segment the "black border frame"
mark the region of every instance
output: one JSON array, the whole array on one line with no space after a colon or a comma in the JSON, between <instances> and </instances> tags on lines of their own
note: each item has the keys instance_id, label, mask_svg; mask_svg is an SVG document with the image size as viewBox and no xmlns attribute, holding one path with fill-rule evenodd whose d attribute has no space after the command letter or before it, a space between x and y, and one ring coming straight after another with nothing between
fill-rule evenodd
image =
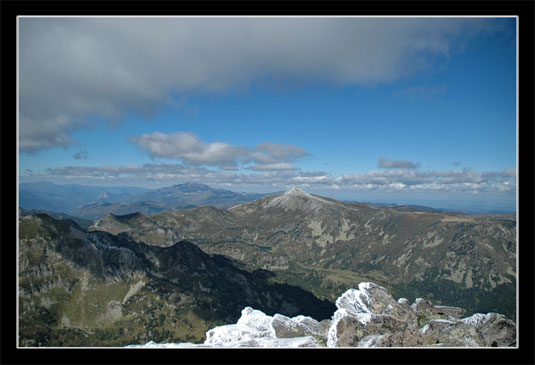
<instances>
[{"instance_id":1,"label":"black border frame","mask_svg":"<svg viewBox=\"0 0 535 365\"><path fill-rule=\"evenodd\" d=\"M1 320L0 363L84 364L111 363L140 364L145 363L231 363L235 364L252 363L379 363L424 364L430 363L535 364L533 331L535 327L534 316L534 264L533 240L534 224L533 213L535 202L532 195L535 186L533 178L534 114L534 24L535 2L531 0L519 1L395 1L271 2L225 2L203 1L192 2L170 1L80 1L17 1L5 0L0 3L1 11L2 81L1 85L3 108L1 107L2 169L5 179L1 179L3 223L1 246L1 290L0 298ZM518 203L519 245L526 244L520 248L519 285L524 289L519 290L519 348L513 349L283 349L88 349L16 349L15 322L16 301L13 295L16 291L14 269L16 217L13 213L17 197L16 175L17 157L15 152L16 128L16 21L17 15L386 15L506 15L519 16L519 127L518 131L519 165Z\"/></svg>"}]
</instances>

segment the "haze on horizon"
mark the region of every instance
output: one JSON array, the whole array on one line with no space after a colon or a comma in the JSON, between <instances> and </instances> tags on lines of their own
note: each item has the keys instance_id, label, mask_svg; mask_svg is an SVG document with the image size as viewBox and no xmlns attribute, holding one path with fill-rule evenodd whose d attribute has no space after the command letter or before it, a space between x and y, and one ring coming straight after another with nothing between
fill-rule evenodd
<instances>
[{"instance_id":1,"label":"haze on horizon","mask_svg":"<svg viewBox=\"0 0 535 365\"><path fill-rule=\"evenodd\" d=\"M19 182L43 181L106 186L137 186L156 188L186 182L196 182L235 191L262 192L282 191L296 185L310 192L344 200L403 203L438 206L442 203L493 207L515 211L517 166L516 105L517 26L515 17L480 18L328 17L87 17L19 17L19 112L18 116Z\"/></svg>"}]
</instances>

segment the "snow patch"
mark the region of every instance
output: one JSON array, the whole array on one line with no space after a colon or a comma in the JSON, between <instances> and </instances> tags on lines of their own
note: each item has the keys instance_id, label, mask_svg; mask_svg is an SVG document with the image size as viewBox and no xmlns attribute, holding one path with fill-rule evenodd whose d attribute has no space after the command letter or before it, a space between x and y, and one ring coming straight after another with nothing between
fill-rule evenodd
<instances>
[{"instance_id":1,"label":"snow patch","mask_svg":"<svg viewBox=\"0 0 535 365\"><path fill-rule=\"evenodd\" d=\"M286 209L304 209L308 211L319 209L326 204L331 205L339 205L344 208L343 205L332 202L317 196L312 195L301 189L294 187L283 194L272 199L266 204L265 208L274 208L274 207Z\"/></svg>"},{"instance_id":2,"label":"snow patch","mask_svg":"<svg viewBox=\"0 0 535 365\"><path fill-rule=\"evenodd\" d=\"M311 195L305 191L301 189L296 187L292 187L292 188L283 194L286 196L300 196L311 197Z\"/></svg>"},{"instance_id":3,"label":"snow patch","mask_svg":"<svg viewBox=\"0 0 535 365\"><path fill-rule=\"evenodd\" d=\"M366 290L369 288L361 284L367 284L365 283L361 283L358 290L356 289L349 289L337 299L335 304L339 309L343 308L351 314L356 315L360 313L372 313L369 307L371 304L371 299Z\"/></svg>"},{"instance_id":4,"label":"snow patch","mask_svg":"<svg viewBox=\"0 0 535 365\"><path fill-rule=\"evenodd\" d=\"M358 342L357 347L363 347L368 348L373 347L377 347L376 345L379 340L385 336L384 334L380 335L371 335L367 336Z\"/></svg>"},{"instance_id":5,"label":"snow patch","mask_svg":"<svg viewBox=\"0 0 535 365\"><path fill-rule=\"evenodd\" d=\"M482 326L490 320L492 314L490 313L485 314L479 313L477 313L469 317L461 319L462 322L468 325L472 325L473 326L478 327Z\"/></svg>"}]
</instances>

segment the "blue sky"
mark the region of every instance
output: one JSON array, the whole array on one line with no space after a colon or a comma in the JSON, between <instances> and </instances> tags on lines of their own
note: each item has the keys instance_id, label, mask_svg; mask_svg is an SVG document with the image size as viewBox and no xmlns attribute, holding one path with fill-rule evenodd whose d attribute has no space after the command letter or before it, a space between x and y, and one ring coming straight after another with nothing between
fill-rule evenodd
<instances>
[{"instance_id":1,"label":"blue sky","mask_svg":"<svg viewBox=\"0 0 535 365\"><path fill-rule=\"evenodd\" d=\"M20 19L19 52L19 178L21 182L40 181L94 185L132 185L152 188L193 181L237 191L279 191L294 186L340 199L425 204L484 205L515 210L516 183L516 18L169 18L26 18Z\"/></svg>"}]
</instances>

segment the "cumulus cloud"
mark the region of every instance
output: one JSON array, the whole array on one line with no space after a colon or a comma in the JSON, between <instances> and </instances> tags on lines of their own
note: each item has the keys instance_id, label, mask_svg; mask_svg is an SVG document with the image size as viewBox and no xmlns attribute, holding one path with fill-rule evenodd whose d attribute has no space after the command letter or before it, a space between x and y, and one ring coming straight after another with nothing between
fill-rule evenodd
<instances>
[{"instance_id":1,"label":"cumulus cloud","mask_svg":"<svg viewBox=\"0 0 535 365\"><path fill-rule=\"evenodd\" d=\"M286 145L274 143L268 141L261 144L256 147L252 152L250 156L256 162L262 164L274 164L280 162L289 162L309 155L305 150L300 147L291 145Z\"/></svg>"},{"instance_id":2,"label":"cumulus cloud","mask_svg":"<svg viewBox=\"0 0 535 365\"><path fill-rule=\"evenodd\" d=\"M381 157L377 163L377 167L382 168L388 169L399 168L403 168L414 169L420 167L420 163L414 163L410 161L390 160L384 157Z\"/></svg>"},{"instance_id":3,"label":"cumulus cloud","mask_svg":"<svg viewBox=\"0 0 535 365\"><path fill-rule=\"evenodd\" d=\"M186 132L177 132L169 134L161 133L157 131L151 134L143 134L140 138L136 137L131 138L130 141L149 153L150 157L154 159L158 157L172 159L179 159L189 164L229 167L235 166L238 160L248 155L249 151L245 146L235 146L222 142L205 143L199 137L192 133Z\"/></svg>"},{"instance_id":4,"label":"cumulus cloud","mask_svg":"<svg viewBox=\"0 0 535 365\"><path fill-rule=\"evenodd\" d=\"M159 158L176 159L191 165L217 166L224 170L236 170L240 164L256 163L248 168L257 171L278 170L293 170L297 168L289 163L310 155L302 148L294 145L265 142L259 145L252 150L245 146L237 146L222 142L205 142L193 133L187 132L177 132L166 134L157 131L151 134L144 134L140 137L133 137L128 140L137 145L143 150L147 151L152 159Z\"/></svg>"},{"instance_id":5,"label":"cumulus cloud","mask_svg":"<svg viewBox=\"0 0 535 365\"><path fill-rule=\"evenodd\" d=\"M271 80L275 83L291 85L297 82L321 82L337 85L372 85L392 82L433 66L432 60L450 57L458 36L469 31L472 35L483 29L491 29L495 24L486 19L448 18L268 18L70 18L66 17L32 18L19 19L19 63L20 151L34 153L53 146L67 146L73 143L72 133L86 127L88 116L100 116L116 123L129 111L149 116L165 104L180 107L182 98L191 93L218 93L237 88L245 88L259 80Z\"/></svg>"},{"instance_id":6,"label":"cumulus cloud","mask_svg":"<svg viewBox=\"0 0 535 365\"><path fill-rule=\"evenodd\" d=\"M465 168L465 169L453 171L448 171L444 172L440 171L433 171L433 174L437 177L439 182L446 183L477 183L483 181L483 177L482 174L476 172Z\"/></svg>"}]
</instances>

